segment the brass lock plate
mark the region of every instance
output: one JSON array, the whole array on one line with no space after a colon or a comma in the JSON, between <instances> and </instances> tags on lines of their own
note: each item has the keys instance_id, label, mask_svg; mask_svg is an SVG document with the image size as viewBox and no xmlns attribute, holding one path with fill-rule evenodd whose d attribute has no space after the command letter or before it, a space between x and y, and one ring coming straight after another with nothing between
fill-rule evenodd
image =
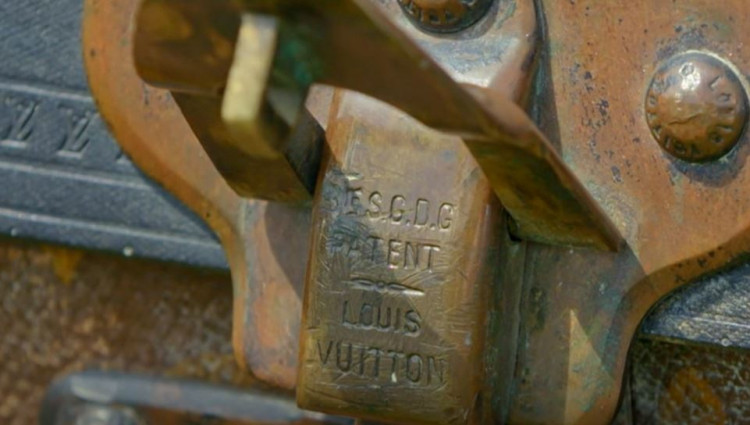
<instances>
[{"instance_id":1,"label":"brass lock plate","mask_svg":"<svg viewBox=\"0 0 750 425\"><path fill-rule=\"evenodd\" d=\"M392 421L439 424L462 423L476 414L475 403L482 403L484 342L487 326L488 295L496 277L501 208L477 163L459 140L427 128L394 109L362 95L341 91L335 96L328 136L330 150L315 201L310 265L306 286L297 395L301 407Z\"/></svg>"}]
</instances>

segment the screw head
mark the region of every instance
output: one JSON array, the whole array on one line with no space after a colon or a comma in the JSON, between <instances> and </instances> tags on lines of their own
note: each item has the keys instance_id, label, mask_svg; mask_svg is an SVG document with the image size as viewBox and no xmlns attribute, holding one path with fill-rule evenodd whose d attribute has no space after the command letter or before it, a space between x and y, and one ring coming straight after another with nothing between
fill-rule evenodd
<instances>
[{"instance_id":1,"label":"screw head","mask_svg":"<svg viewBox=\"0 0 750 425\"><path fill-rule=\"evenodd\" d=\"M399 5L414 24L426 31L440 33L456 32L464 29L474 24L488 11L494 0L398 0Z\"/></svg>"},{"instance_id":2,"label":"screw head","mask_svg":"<svg viewBox=\"0 0 750 425\"><path fill-rule=\"evenodd\" d=\"M705 53L689 52L673 57L658 70L653 78L646 97L645 106L646 118L652 134L661 147L675 157L691 162L703 162L717 159L729 152L737 143L747 122L748 106L747 95L739 78L732 68L716 57Z\"/></svg>"}]
</instances>

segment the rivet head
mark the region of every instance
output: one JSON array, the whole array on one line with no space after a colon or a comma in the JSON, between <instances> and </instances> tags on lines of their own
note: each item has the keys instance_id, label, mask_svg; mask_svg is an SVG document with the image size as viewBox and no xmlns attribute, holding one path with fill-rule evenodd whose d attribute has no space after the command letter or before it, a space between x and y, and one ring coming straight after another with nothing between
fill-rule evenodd
<instances>
[{"instance_id":1,"label":"rivet head","mask_svg":"<svg viewBox=\"0 0 750 425\"><path fill-rule=\"evenodd\" d=\"M645 104L646 118L653 136L663 149L679 159L691 162L703 162L718 159L730 151L738 142L747 121L748 107L747 95L736 73L723 61L711 55L698 52L690 52L674 56L657 71L649 88Z\"/></svg>"},{"instance_id":2,"label":"rivet head","mask_svg":"<svg viewBox=\"0 0 750 425\"><path fill-rule=\"evenodd\" d=\"M401 7L413 23L424 30L431 32L443 33L460 31L474 24L488 11L494 0L397 0Z\"/></svg>"}]
</instances>

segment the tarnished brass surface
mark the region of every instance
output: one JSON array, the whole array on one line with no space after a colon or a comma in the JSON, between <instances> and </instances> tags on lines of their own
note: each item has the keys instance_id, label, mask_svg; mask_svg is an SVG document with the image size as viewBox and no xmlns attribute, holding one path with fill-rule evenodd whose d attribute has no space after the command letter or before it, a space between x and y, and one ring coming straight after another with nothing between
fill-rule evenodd
<instances>
[{"instance_id":1,"label":"tarnished brass surface","mask_svg":"<svg viewBox=\"0 0 750 425\"><path fill-rule=\"evenodd\" d=\"M329 160L329 179L319 191L321 198L353 186L362 218L330 209L330 203L319 199L320 221L327 226L318 232L307 289L306 325L314 329L303 335L298 399L303 406L384 420L429 423L462 422L484 422L507 401L512 372L506 360L515 356L515 331L518 325L512 313L519 292L514 290L516 266L507 271L501 266L491 274L488 264L501 265L498 236L504 229L483 229L477 220L498 221L498 217L487 218L479 205L491 202L478 174L482 174L459 140L436 133L382 104L350 93L344 96L330 116L329 146L333 152ZM501 8L489 35L466 40L466 47L490 46L491 41L516 40L516 49L504 51L497 63L487 62L477 68L474 55L442 51L440 41L421 36L408 22L401 22L425 49L456 67L453 73L457 79L491 87L494 92L522 100L530 77L529 70L518 64L533 58L533 10L520 6L514 15ZM476 174L474 202L462 194L460 211L475 218L464 223L468 228L453 227L447 241L440 239L440 232L430 242L429 213L437 231L440 215L449 211L438 208L435 200L455 191L472 193L455 179L466 173ZM417 259L430 262L435 255L457 268L466 267L465 277L457 278L452 273L418 270ZM341 249L324 244L329 240L340 240L344 244L361 245L351 251L378 255L377 261L350 259ZM407 329L388 329L416 325L406 322L406 313L419 320L420 329L411 336ZM427 286L423 296L410 294L401 282ZM461 158L463 164L443 167L444 151ZM381 203L384 217L373 219L370 202ZM327 265L343 261L351 270L330 271ZM366 276L360 282L339 275L348 272ZM485 338L490 338L484 357L478 352ZM492 240L477 241L475 236L487 231ZM465 289L465 295L450 296L453 287ZM472 256L484 257L485 264L470 264ZM498 287L502 277L509 283L502 292ZM442 317L441 310L463 311ZM350 365L345 364L349 348L353 351ZM403 217L390 217L392 211L403 211ZM469 335L473 347L462 346ZM364 193L367 186L374 186L373 193ZM401 16L393 4L390 13ZM488 321L503 316L502 323ZM384 186L394 193L379 192ZM401 268L387 262L400 262ZM380 279L367 278L368 273Z\"/></svg>"},{"instance_id":2,"label":"tarnished brass surface","mask_svg":"<svg viewBox=\"0 0 750 425\"><path fill-rule=\"evenodd\" d=\"M145 0L135 41L135 62L142 76L151 83L172 89L194 62L207 60L214 56L199 54L205 43L196 43L192 37L180 37L175 26L161 26L169 34L168 43L162 41L149 22L163 16L173 17L191 28L231 27L242 13L251 12L276 16L279 20L276 50L271 74L277 77L268 81L257 79L246 83L263 87L268 83L268 91L288 90L303 100L311 84L318 82L355 90L385 101L432 127L462 137L484 171L497 195L516 222L516 231L520 236L543 242L594 246L605 249L617 249L622 241L609 219L593 201L551 144L511 96L489 95L473 86L459 84L402 29L394 25L387 8L367 0L340 0L333 2L310 2L299 0L280 3L211 1L185 3L179 0ZM209 129L220 127L212 117L193 128L205 143ZM524 28L527 36L533 40L536 24L532 20ZM528 74L533 67L533 56L528 56L529 62L520 64ZM254 144L247 141L221 139L234 146ZM196 8L213 9L211 14L198 14ZM533 16L532 2L526 2L525 10ZM262 19L243 21L260 26ZM149 16L149 10L159 10L156 17ZM192 112L187 114L189 122L197 118ZM212 116L215 107L204 105ZM218 165L221 169L224 159L218 157ZM220 72L210 78L220 80ZM216 34L215 30L206 30L206 34ZM204 89L197 83L194 90ZM233 9L237 18L230 18ZM260 184L254 181L244 184Z\"/></svg>"},{"instance_id":3,"label":"tarnished brass surface","mask_svg":"<svg viewBox=\"0 0 750 425\"><path fill-rule=\"evenodd\" d=\"M616 255L528 244L526 267L526 301L520 306L523 313L511 423L607 423L614 415L619 400L628 349L639 322L658 300L678 287L699 277L744 260L750 248L750 201L747 160L748 134L744 132L735 149L719 161L691 164L674 158L653 141L643 105L652 79L662 63L682 51L703 50L728 59L744 76L750 68L750 56L743 47L749 35L740 24L750 16L748 2L691 0L678 4L646 1L624 4L616 1L542 2L548 28L547 62L542 64L552 89L541 94L542 115L557 119L541 121L541 129L559 142L562 156L618 227L628 246Z\"/></svg>"},{"instance_id":4,"label":"tarnished brass surface","mask_svg":"<svg viewBox=\"0 0 750 425\"><path fill-rule=\"evenodd\" d=\"M742 26L750 17L750 7L742 0L661 2L643 0L626 4L616 0L539 1L539 21L545 21L539 75L530 97L534 122L514 103L525 97L527 85L518 84L503 98L465 84L475 82L428 42L430 35L402 25L409 18L388 13L400 6L360 0L330 2L202 2L204 9L229 7L233 17L249 11L274 15L280 26L273 73L311 77L303 81L287 78L301 99L312 81L336 84L381 98L431 127L461 136L513 220L514 234L529 240L513 246L500 272L507 273L518 287L518 304L489 314L493 325L509 317L519 317L513 356L495 356L498 375L512 375L513 382L493 388L493 420L498 423L607 424L615 415L631 340L641 319L659 299L686 282L744 260L749 249L750 196L748 186L746 115L735 109L731 130L740 139L720 138L722 159L695 163L676 158L652 141L655 121L649 118L649 88L658 85L663 64L685 52L704 51L737 74L739 85L726 85L739 101L745 90L744 75L750 74L750 56L742 48L750 42ZM281 252L272 241L286 240L304 245L294 238L266 237L260 250L247 246L242 236L272 234L271 219L284 217L268 210L249 234L244 226L255 203L239 200L222 182L168 98L162 103L172 109L154 110L144 102L143 87L130 65L130 46L119 41L128 26L121 19L122 29L112 38L100 23L98 32L89 32L87 47L98 46L88 58L95 93L118 135L140 163L200 212L218 211L210 220L229 250L236 282L235 343L241 361L267 380L292 389L294 385L293 359L272 355L296 344L291 334L299 324L299 283L286 273L288 262L302 267L304 253ZM302 367L331 381L343 355L365 353L331 338L321 344L306 339ZM138 60L156 70L173 62L184 72L197 60L186 39L168 46L152 44L136 52ZM336 402L344 398L358 399L360 377L353 361L333 388L334 398L307 393L303 380L301 401L325 409L356 409ZM396 399L389 390L356 407L357 416L379 418L383 411L372 412L372 403L403 403L401 409L425 408L422 417L399 416L415 422L445 419L424 394L417 403ZM249 355L246 333L274 338L274 332L263 333L262 319L278 325L288 345L279 344L276 352L259 343ZM309 317L323 317L327 323L343 319L343 305L328 307L342 292L323 300L311 298L310 306L327 306ZM711 100L690 132L701 133L714 126ZM663 123L681 114L679 103L669 99L660 107ZM621 248L617 253L562 246L573 242ZM264 307L268 300L279 301L281 314L247 309L248 303ZM296 42L307 55L283 62L280 55ZM311 275L330 273L342 264L311 263ZM433 168L410 177L423 180L418 188L432 190ZM145 0L179 13L185 2L173 0ZM503 84L504 72L476 78L490 87ZM251 285L258 272L247 264L270 264L268 276ZM150 141L157 138L185 150L179 156ZM359 140L380 139L387 126L357 136ZM128 60L127 78L107 74L109 68L121 70L123 59ZM376 121L389 116L384 111L351 118ZM312 258L326 257L328 245L313 245ZM319 244L331 224L322 220L314 241ZM466 39L479 38L484 20L468 30ZM476 391L475 371L470 371L464 386ZM293 220L282 229L307 229L302 220ZM291 86L255 80L251 83L274 88ZM174 70L163 81L181 81L182 75ZM111 7L92 0L91 9ZM184 139L164 130L179 128ZM380 143L399 150L394 139ZM358 157L353 154L339 162L346 165ZM162 130L154 136L139 126ZM208 174L202 178L192 177L193 170ZM513 56L513 65L530 64ZM141 66L145 78L159 82ZM384 179L398 179L403 174L383 175ZM334 278L321 284L344 285ZM334 125L330 134L347 133ZM171 114L169 125L163 122L165 111ZM226 74L208 82L226 80Z\"/></svg>"},{"instance_id":5,"label":"tarnished brass surface","mask_svg":"<svg viewBox=\"0 0 750 425\"><path fill-rule=\"evenodd\" d=\"M315 201L311 257L306 288L297 395L300 407L395 422L444 424L478 420L483 380L483 353L486 330L489 291L494 286L500 234L500 207L479 167L459 140L428 129L381 103L353 93L336 92L327 137L330 150Z\"/></svg>"},{"instance_id":6,"label":"tarnished brass surface","mask_svg":"<svg viewBox=\"0 0 750 425\"><path fill-rule=\"evenodd\" d=\"M119 141L139 165L203 216L222 239L229 253L235 284L234 342L239 362L260 378L285 388L294 388L296 378L298 334L303 276L308 252L305 234L308 230L309 211L252 201L242 201L231 192L208 160L174 104L165 92L144 86L134 73L130 53L132 45L119 41L129 40L135 1L120 1L88 3L84 32L84 47L91 86L100 107ZM520 70L534 42L525 37L530 25L534 25L533 8L518 7L512 18L497 23L490 30L497 35L501 29L509 31L507 36L516 40L503 62L509 69ZM495 85L517 97L526 79L517 74L494 78L496 65L488 64L476 68L476 55L463 54L454 62L465 74L468 81ZM325 92L314 92L310 104L327 104ZM420 40L440 56L440 44L425 38ZM476 40L469 43L474 48L493 45L488 41ZM325 108L319 108L318 117L326 113Z\"/></svg>"},{"instance_id":7,"label":"tarnished brass surface","mask_svg":"<svg viewBox=\"0 0 750 425\"><path fill-rule=\"evenodd\" d=\"M244 200L234 193L209 159L169 93L146 86L136 74L132 57L132 32L137 0L86 1L84 5L83 46L90 86L100 110L117 140L139 166L206 220L222 241L231 267L234 292L232 339L238 364L262 380L289 390L295 387L302 287L307 253L305 233L309 231L309 209ZM327 101L325 92L312 96L324 105ZM289 234L299 236L290 240Z\"/></svg>"}]
</instances>

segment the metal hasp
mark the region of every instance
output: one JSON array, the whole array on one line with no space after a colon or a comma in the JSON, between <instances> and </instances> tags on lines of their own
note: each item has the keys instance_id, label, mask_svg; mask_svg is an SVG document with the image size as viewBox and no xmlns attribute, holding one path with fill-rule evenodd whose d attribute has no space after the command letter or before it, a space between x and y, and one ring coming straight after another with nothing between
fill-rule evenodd
<instances>
[{"instance_id":1,"label":"metal hasp","mask_svg":"<svg viewBox=\"0 0 750 425\"><path fill-rule=\"evenodd\" d=\"M341 166L350 174L357 170L366 185L392 194L390 212L408 214L405 194L415 202L416 210L412 222L403 217L403 226L412 227L412 231L383 228L369 232L352 223L337 222L317 232L312 239L321 241L322 247L314 246L307 290L304 330L308 332L319 323L328 322L327 330L302 340L302 359L315 358L314 347L318 347L318 357L326 359L322 367L304 368L299 377L298 399L303 406L379 419L445 423L480 419L482 408L489 417L491 397L486 388L483 341L487 337L488 295L499 252L494 242L502 232L498 225L500 209L469 151L455 138L428 130L381 105L368 107L365 100L348 101L345 108L331 110L330 124L338 141L337 156L351 157L349 150L366 149L369 153ZM379 370L382 356L382 381L394 391L405 394L400 405L363 412L355 400L370 397L372 390L356 391L356 379L348 386L335 376L334 364L344 367L343 328L355 322L361 324L348 332L362 348L380 332L382 347L367 367ZM535 24L533 8L528 5L513 17L519 22L509 28L520 32L520 44L503 56L505 67L490 67L474 83L489 85L496 79L504 80L486 93L474 92L486 99L523 96L530 76L522 66L525 61L533 61L533 31ZM388 248L386 264L381 264L383 246L372 248L370 266L348 265L356 270L341 270L359 290L339 286L344 274L330 275L330 263L348 262L327 248L337 240L350 251L363 249L350 247L378 233ZM379 281L393 291L404 285L397 282L414 274L418 266L423 276L408 292L421 291L422 299L411 309L412 296L384 296ZM423 154L418 180L399 184L398 174L388 176L408 163L395 164L419 153ZM361 123L355 133L348 133L345 116L357 110L362 106L361 115L382 116L378 121ZM243 33L260 33L256 26L269 21L259 17L244 17L237 48L242 50ZM349 314L346 324L334 325L342 314L336 306L327 312L333 315L323 318L325 307L334 304L360 310ZM323 181L319 193L335 193L336 181L334 165ZM428 381L434 388L421 410L414 410L410 398L429 394L421 384ZM365 312L378 303L380 329L367 333L368 321L374 319L375 311ZM318 215L323 222L329 222L326 199L317 199ZM398 351L403 342L424 355ZM231 81L224 93L224 113L231 95ZM165 87L181 90L180 75ZM386 146L390 138L404 141L400 148ZM393 272L398 256L403 260L402 272ZM157 66L155 70L142 73L156 77L165 67ZM350 295L335 302L330 299L342 291ZM368 133L374 137L357 141L353 135ZM444 161L444 169L431 170L436 160ZM326 386L329 382L328 398L316 397ZM499 34L500 22L491 34L495 38L510 34ZM327 281L331 287L323 288L310 282ZM514 341L502 341L509 351L515 348ZM389 168L379 169L373 161L377 158ZM390 355L392 374L385 373ZM354 361L350 352L347 369L351 369ZM428 184L442 180L443 184L430 188ZM446 195L452 202L436 203ZM399 242L399 237L408 237L412 232L410 241ZM395 276L384 276L379 266ZM389 122L392 130L387 133L383 127ZM359 368L365 371L364 359L360 359ZM337 353L336 361L331 356L334 345ZM329 138L329 147L333 152L335 143ZM454 312L444 317L440 312L446 310ZM395 344L391 339L401 337L401 342ZM403 251L395 253L400 242Z\"/></svg>"},{"instance_id":2,"label":"metal hasp","mask_svg":"<svg viewBox=\"0 0 750 425\"><path fill-rule=\"evenodd\" d=\"M100 112L119 143L138 166L203 218L219 238L224 248L231 270L234 288L233 323L233 343L238 364L271 385L289 390L295 388L302 301L301 296L308 252L310 213L309 207L241 198L229 185L212 162L169 92L145 85L134 68L132 43L139 0L86 0L82 32L84 58L90 86ZM310 95L311 104L325 105L327 98L325 92ZM315 110L324 115L326 108ZM318 122L326 122L325 118L318 117Z\"/></svg>"},{"instance_id":3,"label":"metal hasp","mask_svg":"<svg viewBox=\"0 0 750 425\"><path fill-rule=\"evenodd\" d=\"M236 285L235 344L240 362L268 382L290 390L296 386L296 331L300 328L302 280L308 251L309 209L240 199L224 182L205 153L222 169L226 158L209 147L216 141L252 157L268 147L296 180L310 181L291 152L315 152L314 144L294 144L292 134L315 135L296 124L308 114L331 134L338 134L329 91L313 89L305 104L309 87L316 82L350 89L378 98L432 128L462 140L511 217L511 229L522 241L501 238L497 268L504 278L490 291L483 363L489 366L481 394L491 407L481 415L481 422L586 424L610 422L618 404L628 349L639 322L656 302L682 284L742 261L750 249L746 116L746 75L750 73L750 56L741 49L750 36L742 28L750 9L743 0L664 2L641 0L623 6L619 0L541 1L522 26L516 18L534 8L531 2L498 1L477 23L452 35L435 35L415 28L398 4L355 0L324 2L207 1L145 0L138 22L171 18L135 36L136 63L142 75L182 96L211 102L210 123L188 112L183 116L166 92L145 88L134 71L131 46L120 42L132 29L133 2L117 0L112 5L90 0L84 36L92 89L121 143L141 165L207 219L227 247ZM261 112L271 110L284 132L246 130L265 126ZM516 35L495 44L482 42L493 27ZM688 54L709 60L699 71L678 65ZM675 142L700 148L707 143L714 152L700 158ZM336 359L336 347L323 340L317 353ZM217 34L216 23L226 20L237 35ZM342 304L333 303L315 318L344 312ZM238 175L233 186L258 187L247 175ZM246 52L259 52L258 70L244 60ZM368 405L361 405L358 416L382 418ZM723 80L696 82L695 74L724 76ZM687 89L669 84L671 74L688 81ZM228 138L208 138L213 124ZM232 53L213 61L215 46ZM530 54L504 56L513 45ZM517 104L528 98L531 120ZM338 345L339 350L358 356L353 345ZM95 19L112 17L116 31ZM579 245L619 248L616 253ZM231 130L234 115L241 128ZM420 418L393 416L420 423ZM719 93L714 99L700 93Z\"/></svg>"},{"instance_id":4,"label":"metal hasp","mask_svg":"<svg viewBox=\"0 0 750 425\"><path fill-rule=\"evenodd\" d=\"M392 23L383 9L368 0L340 0L332 2L312 2L301 0L278 2L248 1L241 2L213 1L145 0L142 5L134 44L135 62L141 76L150 83L177 91L178 105L184 92L214 93L228 73L228 61L215 46L237 46L260 55L243 83L253 87L243 92L243 101L258 105L271 102L273 93L280 92L290 101L276 110L305 115L302 104L312 83L321 83L358 91L389 103L431 127L462 137L487 176L494 190L514 220L519 236L542 242L594 246L616 250L622 240L610 222L564 163L554 148L526 114L509 97L489 96L482 90L459 84L401 29ZM203 144L216 141L206 132L220 125L210 125L197 110L185 113ZM250 150L281 144L276 138L260 138L249 136L231 143L225 138L221 145L246 143L241 149ZM207 150L221 171L228 158L213 154L210 146ZM259 109L258 114L245 117L248 122L262 122ZM233 29L240 34L231 39L223 33ZM237 185L258 185L262 183L254 179ZM237 55L238 69L244 66L243 55ZM267 35L245 38L246 33ZM223 113L229 114L230 107L225 103ZM236 94L228 89L224 96ZM242 15L242 30L237 30Z\"/></svg>"}]
</instances>

